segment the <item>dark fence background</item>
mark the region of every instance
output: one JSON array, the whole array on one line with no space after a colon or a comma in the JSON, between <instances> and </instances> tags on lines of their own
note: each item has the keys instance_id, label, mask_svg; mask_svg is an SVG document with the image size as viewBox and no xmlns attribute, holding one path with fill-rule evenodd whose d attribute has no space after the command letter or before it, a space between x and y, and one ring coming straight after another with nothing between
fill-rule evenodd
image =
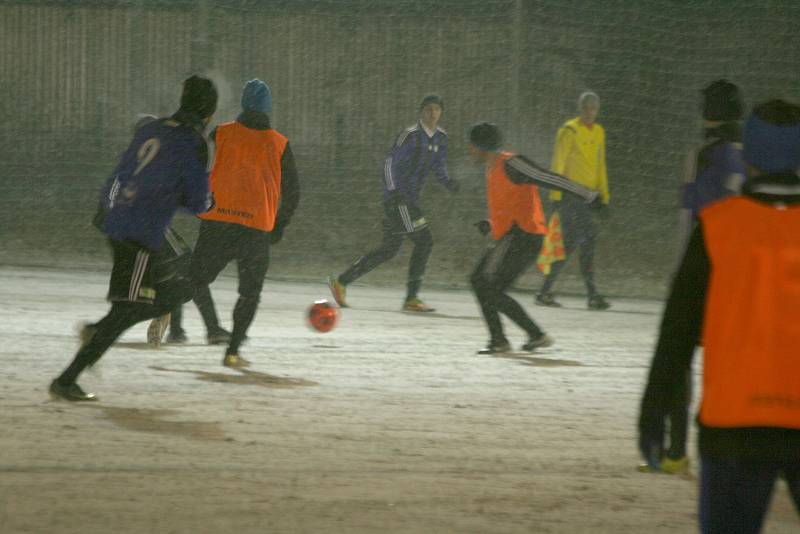
<instances>
[{"instance_id":1,"label":"dark fence background","mask_svg":"<svg viewBox=\"0 0 800 534\"><path fill-rule=\"evenodd\" d=\"M796 97L800 91L800 62L796 34L800 16L799 2L608 0L597 3L577 0L330 0L66 1L0 1L0 263L73 267L109 265L104 239L89 225L99 188L128 141L136 113L170 114L177 106L181 80L197 71L215 79L222 97L215 122L229 121L237 115L240 87L255 76L271 84L274 98L273 125L291 139L302 180L302 204L282 244L275 249L271 276L311 280L339 271L380 239L380 184L383 156L399 130L415 121L418 101L427 92L441 93L447 101L443 124L451 135L450 172L464 183L461 195L451 196L432 180L424 199L436 242L428 276L433 285L462 285L484 243L470 225L485 213L483 173L468 160L464 130L476 120L493 120L505 130L509 147L548 165L557 126L574 115L577 95L589 87L601 95L612 197L611 215L602 228L597 264L599 284L610 295L661 296L677 256L678 191L687 151L700 141L699 89L721 76L740 84L750 105L771 97ZM408 251L364 280L379 283L403 281ZM177 219L177 228L193 241L197 223L188 217ZM581 290L572 264L562 288ZM532 271L520 281L525 288L539 285L539 274Z\"/></svg>"}]
</instances>

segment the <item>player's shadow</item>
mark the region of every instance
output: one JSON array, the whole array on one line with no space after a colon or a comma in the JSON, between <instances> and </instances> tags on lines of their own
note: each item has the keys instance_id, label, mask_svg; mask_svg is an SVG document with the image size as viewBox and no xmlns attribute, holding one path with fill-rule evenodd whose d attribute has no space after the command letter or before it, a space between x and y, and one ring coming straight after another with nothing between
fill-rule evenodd
<instances>
[{"instance_id":1,"label":"player's shadow","mask_svg":"<svg viewBox=\"0 0 800 534\"><path fill-rule=\"evenodd\" d=\"M318 383L313 381L300 378L283 377L246 369L235 369L241 374L218 373L198 370L176 369L172 369L159 366L150 366L151 369L159 371L178 373L193 374L198 380L210 382L241 385L250 385L273 388L287 388L318 385Z\"/></svg>"},{"instance_id":2,"label":"player's shadow","mask_svg":"<svg viewBox=\"0 0 800 534\"><path fill-rule=\"evenodd\" d=\"M510 359L516 361L522 365L537 367L568 367L581 366L585 365L580 362L573 360L550 358L541 358L528 355L513 353L506 353L502 354L493 354L492 357Z\"/></svg>"},{"instance_id":3,"label":"player's shadow","mask_svg":"<svg viewBox=\"0 0 800 534\"><path fill-rule=\"evenodd\" d=\"M406 316L416 316L424 318L437 318L480 321L482 319L477 315L454 315L437 312L424 312L401 310L395 310L383 308L355 307L351 308L358 311L364 311L382 313L399 313Z\"/></svg>"},{"instance_id":4,"label":"player's shadow","mask_svg":"<svg viewBox=\"0 0 800 534\"><path fill-rule=\"evenodd\" d=\"M90 405L102 411L106 418L118 426L130 430L144 432L172 434L192 439L219 441L228 439L222 431L221 423L213 421L208 422L198 421L177 421L168 419L180 412L174 410L134 408L99 405Z\"/></svg>"}]
</instances>

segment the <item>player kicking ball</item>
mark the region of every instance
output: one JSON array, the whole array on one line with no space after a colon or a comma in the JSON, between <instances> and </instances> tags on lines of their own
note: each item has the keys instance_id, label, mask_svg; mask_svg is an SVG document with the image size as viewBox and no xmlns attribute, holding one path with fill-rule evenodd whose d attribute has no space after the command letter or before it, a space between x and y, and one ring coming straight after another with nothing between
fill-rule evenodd
<instances>
[{"instance_id":1,"label":"player kicking ball","mask_svg":"<svg viewBox=\"0 0 800 534\"><path fill-rule=\"evenodd\" d=\"M589 203L596 202L600 194L561 176L545 170L526 157L502 150L502 136L497 126L487 122L481 122L471 127L468 133L469 153L485 168L489 220L480 221L477 226L482 235L491 234L492 242L470 277L470 282L489 330L489 343L478 354L506 353L511 351L511 345L505 335L499 314L504 314L528 334L528 341L522 345L522 350L531 351L552 345L554 340L543 332L517 301L506 292L513 283L536 259L547 231L538 186L563 192Z\"/></svg>"},{"instance_id":2,"label":"player kicking ball","mask_svg":"<svg viewBox=\"0 0 800 534\"><path fill-rule=\"evenodd\" d=\"M53 397L74 401L97 401L93 394L85 392L76 382L83 369L93 366L126 330L139 322L166 314L191 297L191 289L185 278L168 276L160 254L166 231L177 209L182 207L194 213L204 213L211 205L208 187L207 159L208 148L202 132L216 110L217 92L212 81L193 75L184 82L180 108L174 115L153 122L139 129L105 186L103 218L99 226L108 237L113 253L113 263L108 298L111 302L111 309L105 317L81 332L82 344L70 365L51 383L49 391Z\"/></svg>"}]
</instances>

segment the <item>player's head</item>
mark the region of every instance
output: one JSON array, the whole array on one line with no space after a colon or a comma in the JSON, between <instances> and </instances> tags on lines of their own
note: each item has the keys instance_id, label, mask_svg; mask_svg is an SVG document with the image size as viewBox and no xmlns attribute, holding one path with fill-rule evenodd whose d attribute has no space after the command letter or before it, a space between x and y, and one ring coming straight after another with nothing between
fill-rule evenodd
<instances>
[{"instance_id":1,"label":"player's head","mask_svg":"<svg viewBox=\"0 0 800 534\"><path fill-rule=\"evenodd\" d=\"M702 110L703 118L708 121L721 122L737 121L742 119L744 109L741 94L739 88L734 84L724 79L720 79L713 82L702 90L703 100Z\"/></svg>"},{"instance_id":2,"label":"player's head","mask_svg":"<svg viewBox=\"0 0 800 534\"><path fill-rule=\"evenodd\" d=\"M272 97L270 88L266 83L258 79L247 81L242 90L241 101L242 110L247 111L255 111L268 114L272 112Z\"/></svg>"},{"instance_id":3,"label":"player's head","mask_svg":"<svg viewBox=\"0 0 800 534\"><path fill-rule=\"evenodd\" d=\"M591 124L595 122L600 108L600 100L598 95L591 91L585 91L578 97L578 110L582 121L587 124Z\"/></svg>"},{"instance_id":4,"label":"player's head","mask_svg":"<svg viewBox=\"0 0 800 534\"><path fill-rule=\"evenodd\" d=\"M468 131L468 148L471 154L478 159L484 159L490 154L498 152L502 144L502 136L500 131L496 124L488 122L479 122L470 127Z\"/></svg>"},{"instance_id":5,"label":"player's head","mask_svg":"<svg viewBox=\"0 0 800 534\"><path fill-rule=\"evenodd\" d=\"M184 80L180 104L180 110L184 112L193 114L198 116L206 122L211 118L216 110L218 98L218 94L213 82L209 79L195 75Z\"/></svg>"},{"instance_id":6,"label":"player's head","mask_svg":"<svg viewBox=\"0 0 800 534\"><path fill-rule=\"evenodd\" d=\"M748 174L753 175L788 172L797 173L800 169L800 106L781 100L771 100L756 107L746 122L743 135L743 157L748 167Z\"/></svg>"},{"instance_id":7,"label":"player's head","mask_svg":"<svg viewBox=\"0 0 800 534\"><path fill-rule=\"evenodd\" d=\"M136 115L136 121L134 124L133 129L134 133L143 127L157 120L157 117L154 115L141 113Z\"/></svg>"},{"instance_id":8,"label":"player's head","mask_svg":"<svg viewBox=\"0 0 800 534\"><path fill-rule=\"evenodd\" d=\"M420 116L422 121L426 126L435 127L443 114L444 108L444 102L441 96L434 94L427 95L421 100L419 108Z\"/></svg>"}]
</instances>

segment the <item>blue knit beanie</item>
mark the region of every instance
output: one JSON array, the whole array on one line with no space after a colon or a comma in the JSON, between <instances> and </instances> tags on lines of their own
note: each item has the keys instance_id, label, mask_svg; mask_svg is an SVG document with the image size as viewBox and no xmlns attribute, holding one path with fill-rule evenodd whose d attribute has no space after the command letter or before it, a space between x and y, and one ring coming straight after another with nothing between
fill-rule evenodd
<instances>
[{"instance_id":1,"label":"blue knit beanie","mask_svg":"<svg viewBox=\"0 0 800 534\"><path fill-rule=\"evenodd\" d=\"M800 168L800 107L780 100L774 100L761 105L755 109L745 124L743 139L743 158L750 165L766 173L791 172L797 172Z\"/></svg>"},{"instance_id":2,"label":"blue knit beanie","mask_svg":"<svg viewBox=\"0 0 800 534\"><path fill-rule=\"evenodd\" d=\"M242 110L251 110L266 113L271 113L272 109L272 98L269 86L264 82L258 79L254 79L246 82L242 91L241 102Z\"/></svg>"}]
</instances>

